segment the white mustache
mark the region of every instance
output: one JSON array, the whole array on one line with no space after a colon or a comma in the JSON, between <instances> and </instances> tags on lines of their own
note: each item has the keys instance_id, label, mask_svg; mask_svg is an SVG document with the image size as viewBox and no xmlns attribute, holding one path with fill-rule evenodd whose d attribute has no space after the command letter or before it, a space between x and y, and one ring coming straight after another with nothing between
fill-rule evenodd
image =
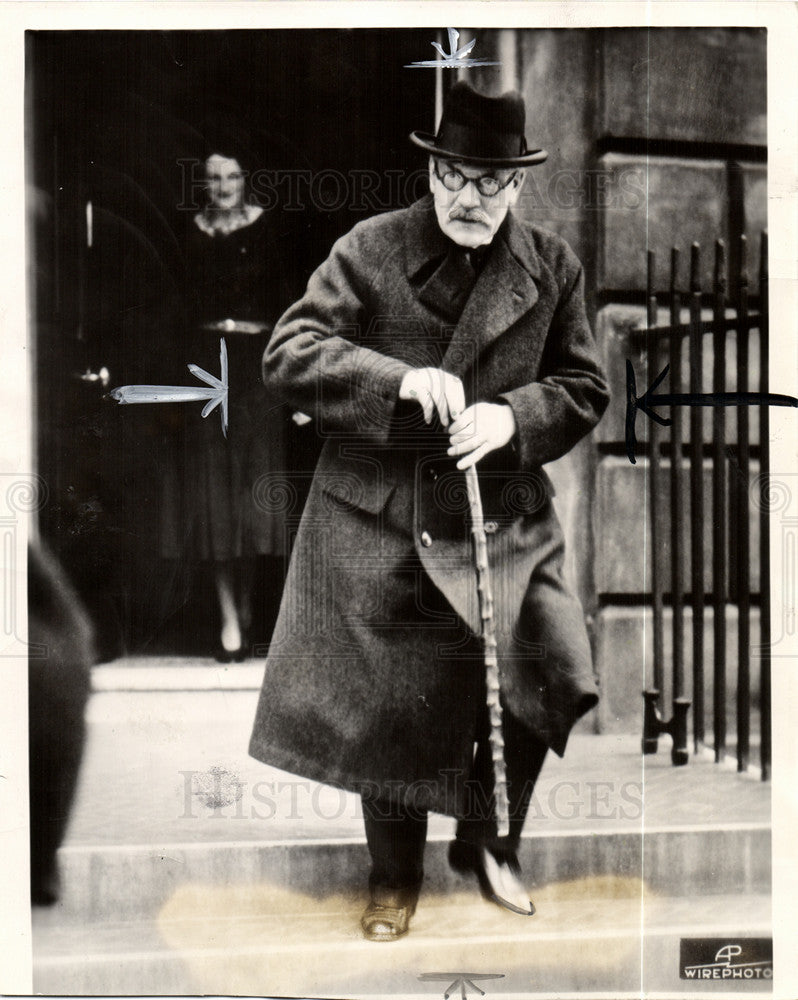
<instances>
[{"instance_id":1,"label":"white mustache","mask_svg":"<svg viewBox=\"0 0 798 1000\"><path fill-rule=\"evenodd\" d=\"M489 225L490 221L485 212L479 209L467 210L465 211L456 207L449 211L449 219L454 220L461 219L465 221L478 222Z\"/></svg>"}]
</instances>

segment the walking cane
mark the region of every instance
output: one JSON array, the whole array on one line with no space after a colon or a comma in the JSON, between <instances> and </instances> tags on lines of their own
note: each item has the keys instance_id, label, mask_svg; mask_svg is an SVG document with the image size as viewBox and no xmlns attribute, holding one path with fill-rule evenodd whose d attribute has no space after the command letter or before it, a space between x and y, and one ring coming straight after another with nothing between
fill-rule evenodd
<instances>
[{"instance_id":1,"label":"walking cane","mask_svg":"<svg viewBox=\"0 0 798 1000\"><path fill-rule=\"evenodd\" d=\"M509 835L509 810L502 724L502 708L500 700L500 684L490 571L487 555L487 540L479 482L476 467L472 465L465 470L466 484L470 510L473 559L476 572L479 610L485 662L487 698L490 725L489 742L494 774L494 792L498 837Z\"/></svg>"}]
</instances>

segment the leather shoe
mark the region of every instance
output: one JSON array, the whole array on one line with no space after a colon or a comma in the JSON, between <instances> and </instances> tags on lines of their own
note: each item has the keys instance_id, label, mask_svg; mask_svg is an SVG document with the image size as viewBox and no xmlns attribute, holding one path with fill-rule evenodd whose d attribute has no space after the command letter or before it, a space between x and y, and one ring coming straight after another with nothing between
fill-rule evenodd
<instances>
[{"instance_id":1,"label":"leather shoe","mask_svg":"<svg viewBox=\"0 0 798 1000\"><path fill-rule=\"evenodd\" d=\"M520 880L521 871L516 855L512 853L500 858L486 847L459 840L450 842L448 855L450 866L456 871L463 873L469 872L476 875L484 898L516 913L529 916L535 914L535 908Z\"/></svg>"},{"instance_id":2,"label":"leather shoe","mask_svg":"<svg viewBox=\"0 0 798 1000\"><path fill-rule=\"evenodd\" d=\"M405 890L383 890L372 894L372 898L361 918L361 927L366 938L372 941L394 941L408 932L410 919L416 909L417 892Z\"/></svg>"}]
</instances>

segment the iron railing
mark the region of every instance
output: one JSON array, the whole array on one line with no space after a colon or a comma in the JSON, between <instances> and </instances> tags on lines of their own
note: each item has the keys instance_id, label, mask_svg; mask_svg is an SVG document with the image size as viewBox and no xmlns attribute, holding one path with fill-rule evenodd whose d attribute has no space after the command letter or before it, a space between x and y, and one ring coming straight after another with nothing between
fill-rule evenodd
<instances>
[{"instance_id":1,"label":"iron railing","mask_svg":"<svg viewBox=\"0 0 798 1000\"><path fill-rule=\"evenodd\" d=\"M752 457L758 454L761 483L769 473L769 422L767 405L759 406L759 440L752 443L748 405L737 406L737 436L733 445L726 442L726 408L713 406L711 442L704 441L703 407L690 406L688 441L684 440L684 410L678 406L672 406L669 441L656 421L649 424L648 461L654 656L651 687L644 692L643 752L656 753L660 734L669 733L673 737L672 761L680 765L688 762L688 720L691 703L694 750L704 747L708 725L704 708L705 689L704 634L708 607L713 616L712 709L711 725L715 760L719 762L727 755L727 602L737 605L736 757L738 771L748 770L751 756L752 695L751 690L751 544L749 514L749 482ZM648 252L646 329L639 331L648 359L648 385L652 385L664 366L661 345L667 339L670 393L682 394L682 359L686 343L690 396L700 396L710 388L704 385L703 367L706 338L711 335L712 365L711 393L726 393L727 336L736 334L736 393L750 392L749 351L752 330L759 333L759 393L768 392L768 310L767 234L761 236L758 309L750 307L746 237L741 237L728 297L724 241L716 241L712 290L706 297L701 286L701 255L698 243L691 246L686 308L679 288L680 252L671 250L669 290L661 296L667 299L669 325L658 326L659 298L655 290L655 254ZM761 776L768 779L771 765L769 520L766 505L759 505L759 580L760 638L759 728ZM665 676L665 615L666 585L663 569L663 509L666 501L662 463L669 458L670 545L671 665L672 714L666 722L662 717ZM684 528L688 507L684 483L685 445L689 472L690 575L689 603L692 613L692 690L688 698L685 681ZM704 551L707 516L711 519L711 589L706 593ZM705 511L704 462L709 457L712 480L710 509Z\"/></svg>"}]
</instances>

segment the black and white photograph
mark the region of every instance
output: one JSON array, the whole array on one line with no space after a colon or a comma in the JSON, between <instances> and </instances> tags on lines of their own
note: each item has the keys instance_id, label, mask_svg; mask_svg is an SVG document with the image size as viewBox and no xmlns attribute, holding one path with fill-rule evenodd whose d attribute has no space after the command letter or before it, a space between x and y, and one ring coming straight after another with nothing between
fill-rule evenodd
<instances>
[{"instance_id":1,"label":"black and white photograph","mask_svg":"<svg viewBox=\"0 0 798 1000\"><path fill-rule=\"evenodd\" d=\"M3 741L4 940L15 956L0 990L56 996L258 996L268 998L793 997L797 982L792 901L798 891L795 710L798 363L795 318L796 16L791 4L691 4L621 4L385 4L253 4L127 4L115 21L107 4L3 4L20 87L2 103L14 153L3 189L9 228L4 402L12 431L2 450L3 638L9 742Z\"/></svg>"}]
</instances>

